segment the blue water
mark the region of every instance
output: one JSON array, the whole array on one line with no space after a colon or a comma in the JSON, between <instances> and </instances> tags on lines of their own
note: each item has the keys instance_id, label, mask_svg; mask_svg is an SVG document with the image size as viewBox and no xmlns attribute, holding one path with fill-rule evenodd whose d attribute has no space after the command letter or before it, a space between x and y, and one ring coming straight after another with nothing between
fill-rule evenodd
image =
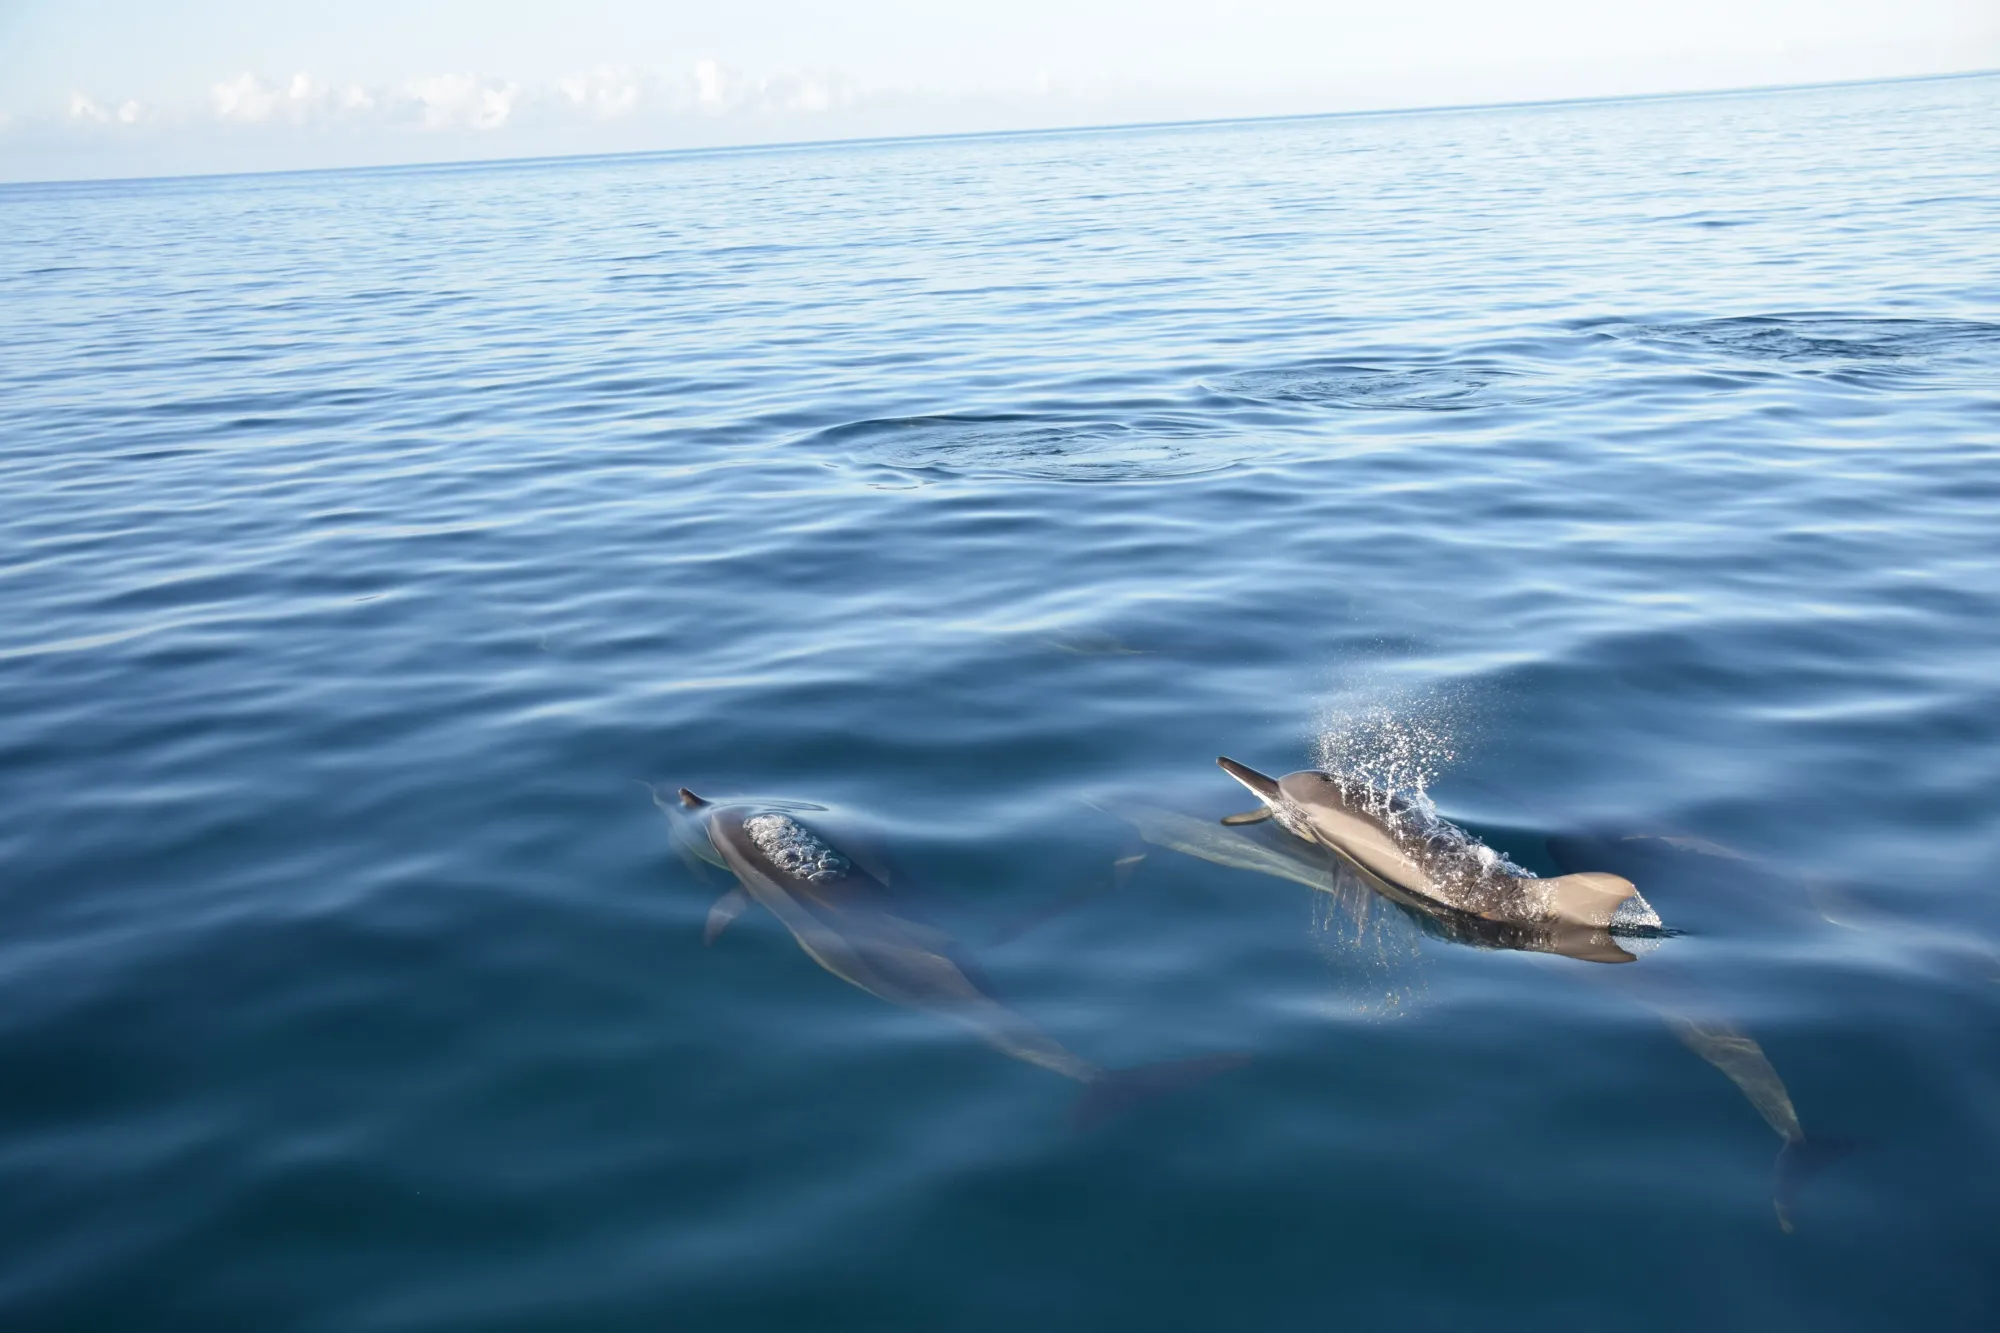
<instances>
[{"instance_id":1,"label":"blue water","mask_svg":"<svg viewBox=\"0 0 2000 1333\"><path fill-rule=\"evenodd\" d=\"M2000 78L1746 96L434 169L6 188L0 216L0 1325L10 1329L1977 1329L2000 1318ZM1466 947L1331 894L1154 847L1113 887L1132 830L1085 799L1217 817L1249 802L1212 764L1220 752L1274 772L1328 762L1403 788L1526 868L1555 873L1554 842L1619 857L1671 929L1629 966ZM1076 1129L1077 1085L829 975L759 910L702 946L721 873L682 861L644 783L826 806L896 863L895 882L1046 1034L1108 1067L1240 1052L1250 1063ZM1789 1234L1773 1214L1774 1126L1679 1034L1691 1019L1757 1042L1810 1140L1854 1149L1799 1188Z\"/></svg>"}]
</instances>

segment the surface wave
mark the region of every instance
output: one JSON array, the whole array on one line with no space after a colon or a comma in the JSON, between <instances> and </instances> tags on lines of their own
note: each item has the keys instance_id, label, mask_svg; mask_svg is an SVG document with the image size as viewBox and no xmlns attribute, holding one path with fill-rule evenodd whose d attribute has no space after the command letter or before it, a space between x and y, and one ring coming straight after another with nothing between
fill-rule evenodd
<instances>
[{"instance_id":1,"label":"surface wave","mask_svg":"<svg viewBox=\"0 0 2000 1333\"><path fill-rule=\"evenodd\" d=\"M1520 372L1491 365L1456 363L1422 363L1390 364L1340 360L1326 360L1240 371L1207 381L1218 392L1262 401L1351 410L1447 412L1520 404L1546 395L1550 390Z\"/></svg>"},{"instance_id":2,"label":"surface wave","mask_svg":"<svg viewBox=\"0 0 2000 1333\"><path fill-rule=\"evenodd\" d=\"M1605 328L1620 338L1708 358L1722 358L1810 374L1858 374L1892 377L1899 381L1954 370L1968 370L1987 380L2000 380L2000 324L1964 319L1902 318L1830 313L1744 316L1657 323L1619 323Z\"/></svg>"},{"instance_id":3,"label":"surface wave","mask_svg":"<svg viewBox=\"0 0 2000 1333\"><path fill-rule=\"evenodd\" d=\"M1177 416L1131 417L1025 413L985 415L929 415L854 422L815 433L809 442L853 460L920 474L971 477L1005 477L1086 482L1123 481L1194 475L1221 470L1241 462L1254 452L1253 442L1221 424Z\"/></svg>"}]
</instances>

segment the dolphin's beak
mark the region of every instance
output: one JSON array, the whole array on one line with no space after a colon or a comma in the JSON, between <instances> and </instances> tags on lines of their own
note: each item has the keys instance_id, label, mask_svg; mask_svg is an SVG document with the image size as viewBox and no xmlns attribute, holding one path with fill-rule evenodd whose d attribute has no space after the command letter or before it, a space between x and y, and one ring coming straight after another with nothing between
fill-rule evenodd
<instances>
[{"instance_id":1,"label":"dolphin's beak","mask_svg":"<svg viewBox=\"0 0 2000 1333\"><path fill-rule=\"evenodd\" d=\"M1276 801L1279 795L1279 785L1276 780L1227 757L1219 757L1217 763L1224 771L1268 804Z\"/></svg>"}]
</instances>

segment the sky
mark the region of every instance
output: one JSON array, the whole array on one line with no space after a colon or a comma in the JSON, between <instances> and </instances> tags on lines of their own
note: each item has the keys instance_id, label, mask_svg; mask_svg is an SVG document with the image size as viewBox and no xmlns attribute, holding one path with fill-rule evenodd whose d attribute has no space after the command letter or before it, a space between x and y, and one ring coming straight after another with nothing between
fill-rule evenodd
<instances>
[{"instance_id":1,"label":"sky","mask_svg":"<svg viewBox=\"0 0 2000 1333\"><path fill-rule=\"evenodd\" d=\"M344 0L304 4L264 0L0 0L0 180L71 179L403 163L1613 96L2000 69L2000 0L1677 0L1671 5L1592 0L1317 0L1012 0L951 5L903 0L704 0Z\"/></svg>"}]
</instances>

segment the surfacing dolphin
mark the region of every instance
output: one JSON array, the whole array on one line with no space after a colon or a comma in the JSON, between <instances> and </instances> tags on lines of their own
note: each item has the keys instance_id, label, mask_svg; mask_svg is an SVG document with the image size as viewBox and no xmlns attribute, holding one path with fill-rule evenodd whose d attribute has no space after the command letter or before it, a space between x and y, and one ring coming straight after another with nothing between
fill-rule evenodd
<instances>
[{"instance_id":1,"label":"surfacing dolphin","mask_svg":"<svg viewBox=\"0 0 2000 1333\"><path fill-rule=\"evenodd\" d=\"M1365 918L1372 903L1379 902L1425 935L1470 947L1556 954L1597 962L1628 962L1634 958L1606 931L1567 927L1536 926L1482 919L1410 894L1318 843L1283 833L1268 841L1240 830L1243 824L1263 822L1234 816L1220 823L1126 801L1093 798L1087 803L1130 824L1144 841L1219 865L1265 874L1336 896L1350 916ZM1127 857L1117 864L1121 879L1142 857Z\"/></svg>"},{"instance_id":2,"label":"surfacing dolphin","mask_svg":"<svg viewBox=\"0 0 2000 1333\"><path fill-rule=\"evenodd\" d=\"M682 787L679 800L704 830L715 860L739 881L711 907L704 938L710 943L754 901L775 915L810 957L840 979L893 1004L935 1013L956 1021L1005 1054L1084 1084L1086 1091L1073 1112L1076 1123L1086 1127L1147 1098L1247 1062L1247 1057L1233 1053L1110 1071L1076 1055L1023 1016L995 999L948 932L919 918L893 896L883 876L781 807L708 802Z\"/></svg>"},{"instance_id":3,"label":"surfacing dolphin","mask_svg":"<svg viewBox=\"0 0 2000 1333\"><path fill-rule=\"evenodd\" d=\"M1094 800L1090 803L1130 824L1143 841L1212 863L1273 876L1339 897L1353 879L1387 900L1428 935L1469 946L1558 953L1593 961L1633 961L1607 931L1585 931L1575 927L1529 927L1483 920L1401 890L1313 836L1296 833L1283 819L1271 819L1295 835L1272 844L1239 830L1277 814L1269 809L1216 822L1130 802ZM1684 1045L1728 1078L1782 1141L1773 1172L1772 1202L1781 1228L1790 1233L1797 1194L1812 1174L1854 1150L1847 1140L1807 1136L1784 1082L1756 1039L1713 1015L1674 985L1649 982L1629 987L1640 1002L1655 1012ZM1551 839L1550 848L1567 870L1579 854L1588 856L1595 845L1579 839ZM1653 965L1616 976L1638 982ZM1141 858L1129 857L1119 863L1125 874ZM1349 911L1365 911L1365 905L1348 903Z\"/></svg>"},{"instance_id":4,"label":"surfacing dolphin","mask_svg":"<svg viewBox=\"0 0 2000 1333\"><path fill-rule=\"evenodd\" d=\"M1601 962L1630 962L1634 956L1611 941L1612 934L1657 931L1661 921L1632 882L1614 874L1589 872L1546 878L1516 873L1501 857L1450 825L1425 814L1410 803L1359 780L1309 769L1274 779L1225 757L1217 763L1261 800L1259 809L1224 819L1225 825L1273 820L1296 837L1328 849L1365 874L1376 888L1425 912L1456 915L1469 928L1491 930L1499 947L1526 948ZM1510 931L1520 933L1519 943L1504 938Z\"/></svg>"}]
</instances>

